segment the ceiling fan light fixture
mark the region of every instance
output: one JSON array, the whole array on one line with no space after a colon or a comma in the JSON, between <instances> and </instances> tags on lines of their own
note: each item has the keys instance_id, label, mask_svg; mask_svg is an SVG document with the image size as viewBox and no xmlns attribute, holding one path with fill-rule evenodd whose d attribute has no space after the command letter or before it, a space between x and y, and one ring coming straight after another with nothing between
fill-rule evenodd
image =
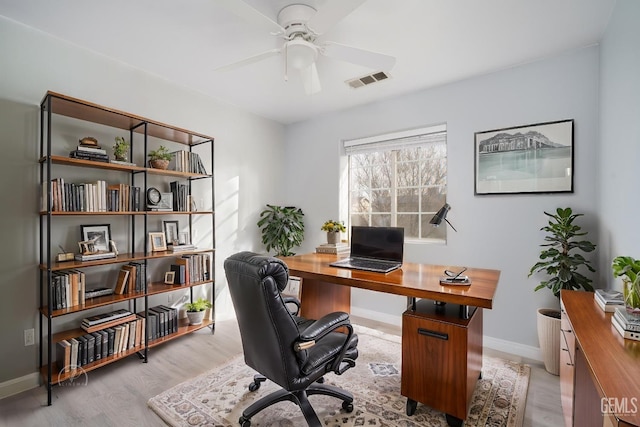
<instances>
[{"instance_id":1,"label":"ceiling fan light fixture","mask_svg":"<svg viewBox=\"0 0 640 427\"><path fill-rule=\"evenodd\" d=\"M288 65L296 69L301 70L306 68L316 61L318 54L318 48L313 44L304 40L297 38L286 43L286 60Z\"/></svg>"}]
</instances>

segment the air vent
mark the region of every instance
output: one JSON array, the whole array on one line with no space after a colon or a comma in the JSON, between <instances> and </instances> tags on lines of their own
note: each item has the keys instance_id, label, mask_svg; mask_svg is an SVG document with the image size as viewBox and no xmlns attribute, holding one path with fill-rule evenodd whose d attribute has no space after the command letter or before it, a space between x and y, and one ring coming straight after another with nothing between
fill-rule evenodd
<instances>
[{"instance_id":1,"label":"air vent","mask_svg":"<svg viewBox=\"0 0 640 427\"><path fill-rule=\"evenodd\" d=\"M357 78L346 81L347 84L352 88L357 88L372 84L386 79L390 77L387 73L381 71L376 73L370 74Z\"/></svg>"}]
</instances>

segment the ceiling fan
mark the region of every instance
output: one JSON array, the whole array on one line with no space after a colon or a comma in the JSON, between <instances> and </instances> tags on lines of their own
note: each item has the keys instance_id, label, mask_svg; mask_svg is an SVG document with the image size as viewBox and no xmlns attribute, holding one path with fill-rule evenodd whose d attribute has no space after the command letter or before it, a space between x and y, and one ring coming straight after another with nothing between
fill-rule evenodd
<instances>
[{"instance_id":1,"label":"ceiling fan","mask_svg":"<svg viewBox=\"0 0 640 427\"><path fill-rule=\"evenodd\" d=\"M317 38L322 35L338 22L367 0L329 0L317 10L305 4L295 4L289 5L280 10L276 22L241 0L217 0L219 4L234 14L284 40L283 45L279 48L272 49L230 64L217 68L216 71L225 71L256 62L277 55L284 55L284 79L288 81L288 71L290 67L300 72L306 93L310 95L321 91L321 87L316 64L319 54L381 71L388 71L395 65L395 57L328 41L318 41Z\"/></svg>"}]
</instances>

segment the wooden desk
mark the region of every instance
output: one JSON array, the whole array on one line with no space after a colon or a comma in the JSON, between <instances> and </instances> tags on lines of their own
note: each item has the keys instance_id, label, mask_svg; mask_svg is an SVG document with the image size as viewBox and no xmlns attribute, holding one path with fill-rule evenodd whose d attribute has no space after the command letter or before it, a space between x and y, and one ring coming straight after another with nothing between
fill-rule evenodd
<instances>
[{"instance_id":1,"label":"wooden desk","mask_svg":"<svg viewBox=\"0 0 640 427\"><path fill-rule=\"evenodd\" d=\"M587 426L640 426L640 341L626 340L611 325L611 313L606 313L595 303L593 293L562 290L561 295L563 314L568 322L563 328L572 332L576 343L569 342L575 355L572 370L564 371L573 376L563 378L561 373L561 383L569 393L569 402L563 401L563 408L568 425L583 427Z\"/></svg>"},{"instance_id":2,"label":"wooden desk","mask_svg":"<svg viewBox=\"0 0 640 427\"><path fill-rule=\"evenodd\" d=\"M422 309L423 304L418 304L417 311L411 307L403 316L403 361L402 394L407 397L407 413L412 414L417 400L447 414L447 420L452 425L460 425L466 417L470 397L477 380L482 358L482 308L491 309L500 273L496 270L469 268L465 273L472 281L471 286L441 286L439 280L447 266L404 263L401 269L385 274L331 267L329 264L337 259L337 255L325 254L307 254L282 258L289 268L291 275L301 277L301 314L305 317L317 319L328 313L336 311L350 312L350 288L353 287L403 296L413 299L425 299L447 303L446 308L454 314L429 313ZM450 310L455 304L465 308L476 307L469 319L458 319L458 309ZM434 355L463 354L457 369L452 369L452 363ZM433 333L435 344L423 341L425 328L429 331L435 328L434 322L445 327ZM424 383L429 383L429 389L439 389L444 392L436 396L425 392ZM442 349L442 342L450 343L450 348ZM431 382L435 377L442 384L436 385ZM420 333L420 339L409 338ZM438 348L438 352L432 351L432 346ZM416 367L414 372L409 371L411 366ZM411 331L406 330L406 325L410 325ZM447 335L447 339L436 338ZM451 387L451 394L445 391ZM450 376L441 375L446 371Z\"/></svg>"}]
</instances>

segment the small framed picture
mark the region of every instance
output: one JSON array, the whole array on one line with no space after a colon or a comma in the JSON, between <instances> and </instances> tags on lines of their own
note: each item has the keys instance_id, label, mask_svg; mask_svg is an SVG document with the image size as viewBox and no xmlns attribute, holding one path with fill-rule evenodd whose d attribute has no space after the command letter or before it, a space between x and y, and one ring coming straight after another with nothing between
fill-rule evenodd
<instances>
[{"instance_id":1,"label":"small framed picture","mask_svg":"<svg viewBox=\"0 0 640 427\"><path fill-rule=\"evenodd\" d=\"M175 280L175 272L173 271L169 271L171 272L165 272L165 276L164 281L165 284L174 284Z\"/></svg>"},{"instance_id":2,"label":"small framed picture","mask_svg":"<svg viewBox=\"0 0 640 427\"><path fill-rule=\"evenodd\" d=\"M163 232L150 232L149 237L151 244L151 251L154 252L159 251L163 251L167 250L166 244L165 233Z\"/></svg>"},{"instance_id":3,"label":"small framed picture","mask_svg":"<svg viewBox=\"0 0 640 427\"><path fill-rule=\"evenodd\" d=\"M110 224L101 224L99 225L81 225L81 231L82 241L88 242L92 242L94 247L95 251L99 251L110 252Z\"/></svg>"},{"instance_id":4,"label":"small framed picture","mask_svg":"<svg viewBox=\"0 0 640 427\"><path fill-rule=\"evenodd\" d=\"M163 221L163 227L166 239L166 243L169 245L173 245L177 244L178 240L178 230L179 228L178 221L172 220L174 221Z\"/></svg>"},{"instance_id":5,"label":"small framed picture","mask_svg":"<svg viewBox=\"0 0 640 427\"><path fill-rule=\"evenodd\" d=\"M187 232L182 232L178 233L178 244L181 245L191 244L189 237L189 233Z\"/></svg>"}]
</instances>

